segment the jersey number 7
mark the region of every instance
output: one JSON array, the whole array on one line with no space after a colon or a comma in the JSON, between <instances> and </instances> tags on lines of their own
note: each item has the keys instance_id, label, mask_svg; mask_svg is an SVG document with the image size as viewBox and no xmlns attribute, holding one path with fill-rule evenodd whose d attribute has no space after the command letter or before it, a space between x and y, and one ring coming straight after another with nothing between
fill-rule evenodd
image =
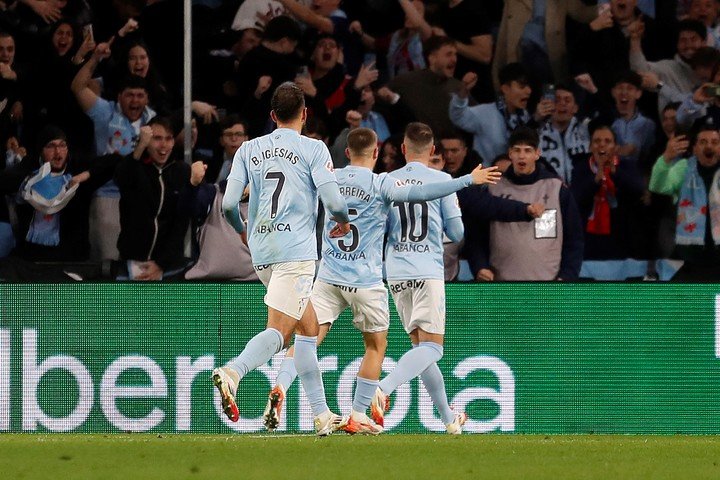
<instances>
[{"instance_id":1,"label":"jersey number 7","mask_svg":"<svg viewBox=\"0 0 720 480\"><path fill-rule=\"evenodd\" d=\"M277 180L278 182L276 187L272 195L271 202L271 213L270 218L275 218L276 214L277 214L279 198L283 188L285 181L285 175L281 172L267 172L265 179L270 180Z\"/></svg>"}]
</instances>

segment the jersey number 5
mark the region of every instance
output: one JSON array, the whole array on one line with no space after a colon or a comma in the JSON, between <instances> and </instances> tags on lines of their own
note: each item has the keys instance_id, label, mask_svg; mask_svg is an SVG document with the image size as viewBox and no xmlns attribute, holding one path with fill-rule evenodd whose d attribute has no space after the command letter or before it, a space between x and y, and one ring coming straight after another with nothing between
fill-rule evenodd
<instances>
[{"instance_id":1,"label":"jersey number 5","mask_svg":"<svg viewBox=\"0 0 720 480\"><path fill-rule=\"evenodd\" d=\"M276 187L272 195L271 204L271 213L270 217L275 218L278 208L278 204L279 198L283 188L285 181L285 175L281 172L267 172L265 179L270 180L277 180L278 182Z\"/></svg>"},{"instance_id":2,"label":"jersey number 5","mask_svg":"<svg viewBox=\"0 0 720 480\"><path fill-rule=\"evenodd\" d=\"M352 238L352 242L348 245L343 238L339 239L338 244L339 248L344 252L351 252L357 249L360 240L359 236L359 232L356 226L351 224L350 227ZM358 213L357 209L349 208L348 211L349 217L356 217Z\"/></svg>"},{"instance_id":3,"label":"jersey number 5","mask_svg":"<svg viewBox=\"0 0 720 480\"><path fill-rule=\"evenodd\" d=\"M412 202L408 203L400 202L394 202L393 206L398 209L400 217L401 229L401 241L405 242L409 240L415 243L423 241L427 237L428 231L428 206L426 202ZM417 220L418 212L420 217L420 231L419 236L415 234L417 228L418 218ZM420 207L419 212L416 207Z\"/></svg>"}]
</instances>

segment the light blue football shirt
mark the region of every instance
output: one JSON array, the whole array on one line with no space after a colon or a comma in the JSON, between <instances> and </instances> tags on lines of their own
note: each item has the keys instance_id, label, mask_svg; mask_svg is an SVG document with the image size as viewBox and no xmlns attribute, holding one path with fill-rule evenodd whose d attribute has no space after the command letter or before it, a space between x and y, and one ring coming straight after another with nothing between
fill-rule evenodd
<instances>
[{"instance_id":1,"label":"light blue football shirt","mask_svg":"<svg viewBox=\"0 0 720 480\"><path fill-rule=\"evenodd\" d=\"M374 174L370 169L351 165L335 171L339 185L340 193L346 199L351 225L351 233L339 239L329 238L329 231L335 225L334 221L327 219L323 233L322 259L317 278L331 284L362 288L374 286L382 283L382 248L388 213L398 189L408 188L402 183L386 174Z\"/></svg>"},{"instance_id":2,"label":"light blue football shirt","mask_svg":"<svg viewBox=\"0 0 720 480\"><path fill-rule=\"evenodd\" d=\"M248 217L248 242L254 266L293 261L317 260L316 226L318 205L317 187L331 182L336 183L331 156L325 144L321 141L302 136L292 129L280 128L271 133L243 143L234 156L232 168L229 177L250 186Z\"/></svg>"},{"instance_id":3,"label":"light blue football shirt","mask_svg":"<svg viewBox=\"0 0 720 480\"><path fill-rule=\"evenodd\" d=\"M462 217L456 194L452 194L432 201L402 203L394 202L389 214L388 229L388 239L385 258L386 266L386 276L388 280L431 279L444 279L443 246L443 237L445 225L451 218ZM450 180L451 176L446 173L432 169L418 162L411 162L402 168L390 173L389 176L408 185L421 185Z\"/></svg>"}]
</instances>

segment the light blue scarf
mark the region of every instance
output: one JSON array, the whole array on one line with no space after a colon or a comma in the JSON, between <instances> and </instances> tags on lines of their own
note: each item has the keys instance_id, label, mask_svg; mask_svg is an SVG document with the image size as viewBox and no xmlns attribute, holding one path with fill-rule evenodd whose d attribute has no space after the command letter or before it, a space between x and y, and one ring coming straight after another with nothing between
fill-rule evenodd
<instances>
[{"instance_id":1,"label":"light blue scarf","mask_svg":"<svg viewBox=\"0 0 720 480\"><path fill-rule=\"evenodd\" d=\"M53 214L47 214L34 210L33 215L26 238L27 242L34 244L46 246L57 246L60 242L60 212ZM64 188L73 177L69 174L62 175L48 175L43 178L32 186L32 191L37 194L46 199L51 200L63 192ZM36 170L33 175L37 174Z\"/></svg>"},{"instance_id":2,"label":"light blue scarf","mask_svg":"<svg viewBox=\"0 0 720 480\"><path fill-rule=\"evenodd\" d=\"M720 169L715 173L712 180L709 194L707 193L704 182L698 171L696 157L694 156L688 159L688 165L684 180L682 185L678 202L678 209L676 231L676 244L681 245L704 245L705 239L707 210L710 209L711 234L715 245L720 245Z\"/></svg>"}]
</instances>

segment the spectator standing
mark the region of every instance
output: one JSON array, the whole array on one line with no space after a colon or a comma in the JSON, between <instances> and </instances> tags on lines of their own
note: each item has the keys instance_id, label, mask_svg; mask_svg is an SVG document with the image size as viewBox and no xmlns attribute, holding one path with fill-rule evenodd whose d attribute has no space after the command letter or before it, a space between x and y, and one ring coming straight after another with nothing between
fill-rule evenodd
<instances>
[{"instance_id":1,"label":"spectator standing","mask_svg":"<svg viewBox=\"0 0 720 480\"><path fill-rule=\"evenodd\" d=\"M140 138L134 152L122 160L116 170L114 179L120 190L120 218L121 228L118 245L122 260L126 261L130 280L160 280L179 273L186 265L184 254L184 241L188 228L196 188L202 181L207 167L200 162L194 162L192 167L183 162L171 159L174 142L174 133L169 120L163 117L156 117L141 129Z\"/></svg>"},{"instance_id":2,"label":"spectator standing","mask_svg":"<svg viewBox=\"0 0 720 480\"><path fill-rule=\"evenodd\" d=\"M672 59L663 59L656 62L648 62L642 50L642 39L644 31L644 26L633 31L630 37L630 67L643 75L643 86L650 88L658 93L658 110L662 111L666 104L676 100L676 93L686 94L692 92L699 82L691 64L692 59L695 54L705 43L705 26L699 22L692 20L684 20L678 24L677 51Z\"/></svg>"},{"instance_id":3,"label":"spectator standing","mask_svg":"<svg viewBox=\"0 0 720 480\"><path fill-rule=\"evenodd\" d=\"M537 132L527 127L521 127L513 132L509 140L509 155L513 163L498 184L490 186L490 191L493 195L529 203L541 202L545 208L543 214L533 222L491 222L489 242L489 266L495 280L542 281L562 280L571 281L578 278L582 261L583 249L583 239L581 221L575 202L569 189L563 185L561 180L547 170L542 163L537 162L541 154Z\"/></svg>"},{"instance_id":4,"label":"spectator standing","mask_svg":"<svg viewBox=\"0 0 720 480\"><path fill-rule=\"evenodd\" d=\"M110 43L100 43L96 48L92 56L78 72L72 82L71 88L76 97L81 108L93 122L95 138L95 150L98 155L113 153L124 155L132 153L139 136L140 128L156 115L148 106L149 98L144 79L137 76L128 76L120 86L117 101L109 101L99 96L91 87L91 77L99 63L110 56ZM118 259L117 241L120 230L119 205L119 190L114 183L110 182L99 189L92 202L90 216L91 258L97 260Z\"/></svg>"},{"instance_id":5,"label":"spectator standing","mask_svg":"<svg viewBox=\"0 0 720 480\"><path fill-rule=\"evenodd\" d=\"M433 36L427 41L424 47L427 58L428 68L410 72L397 76L388 83L387 88L381 88L378 92L381 98L389 103L395 104L399 103L410 111L415 120L428 124L433 131L445 131L453 128L448 115L448 108L452 93L456 92L462 83L454 77L457 60L457 49L453 40L446 37Z\"/></svg>"},{"instance_id":6,"label":"spectator standing","mask_svg":"<svg viewBox=\"0 0 720 480\"><path fill-rule=\"evenodd\" d=\"M254 137L265 131L269 127L269 121L271 86L276 86L286 81L291 81L295 79L300 65L299 60L295 52L301 36L301 30L297 23L287 16L279 16L268 22L260 45L248 52L240 62L235 79L238 94L237 99L238 103L233 106L233 111L243 113L250 122L250 135Z\"/></svg>"},{"instance_id":7,"label":"spectator standing","mask_svg":"<svg viewBox=\"0 0 720 480\"><path fill-rule=\"evenodd\" d=\"M554 96L554 105L551 117L542 124L539 131L541 150L545 159L566 185L571 185L573 166L576 162L585 160L590 150L589 146L590 142L588 127L589 120L577 117L578 107L572 87L568 85L556 85Z\"/></svg>"},{"instance_id":8,"label":"spectator standing","mask_svg":"<svg viewBox=\"0 0 720 480\"><path fill-rule=\"evenodd\" d=\"M675 239L676 243L676 255L686 262L673 279L680 281L718 281L720 277L720 200L718 168L720 157L720 134L715 126L703 126L694 139L693 154L688 158L681 158L687 146L687 142L681 139L669 142L665 153L658 158L653 169L650 184L650 190L658 194L673 195L678 205Z\"/></svg>"},{"instance_id":9,"label":"spectator standing","mask_svg":"<svg viewBox=\"0 0 720 480\"><path fill-rule=\"evenodd\" d=\"M459 132L455 131L441 133L440 139L442 150L441 150L444 166L443 171L450 174L453 178L457 178L471 172L476 167L482 163L482 158L473 150L468 148L465 136Z\"/></svg>"},{"instance_id":10,"label":"spectator standing","mask_svg":"<svg viewBox=\"0 0 720 480\"><path fill-rule=\"evenodd\" d=\"M432 32L436 35L446 35L456 41L456 46L458 53L458 60L455 74L457 78L462 78L466 73L472 72L478 75L478 81L470 93L477 101L482 102L493 101L494 93L490 64L493 57L493 40L491 32L491 25L483 3L471 0L450 0L447 4L439 13L439 23L441 28L435 27Z\"/></svg>"},{"instance_id":11,"label":"spectator standing","mask_svg":"<svg viewBox=\"0 0 720 480\"><path fill-rule=\"evenodd\" d=\"M228 116L219 122L220 134L219 142L221 149L209 162L205 178L211 183L219 183L227 179L231 168L233 159L237 150L248 138L248 130L247 123L237 115L233 114Z\"/></svg>"},{"instance_id":12,"label":"spectator standing","mask_svg":"<svg viewBox=\"0 0 720 480\"><path fill-rule=\"evenodd\" d=\"M512 63L505 66L499 73L500 93L496 102L470 106L468 97L477 80L477 76L472 73L466 74L453 96L449 106L449 115L454 125L474 135L473 148L481 157L487 166L492 159L507 150L507 141L512 131L519 126L528 124L532 119L527 109L528 101L532 92L527 73L523 66L518 63Z\"/></svg>"},{"instance_id":13,"label":"spectator standing","mask_svg":"<svg viewBox=\"0 0 720 480\"><path fill-rule=\"evenodd\" d=\"M584 227L585 237L584 259L591 260L624 259L632 257L631 224L633 211L644 191L642 179L637 171L637 165L630 160L620 158L617 154L617 147L613 130L606 126L599 126L593 130L591 142L591 154L587 160L575 164L572 183L570 187L577 203Z\"/></svg>"},{"instance_id":14,"label":"spectator standing","mask_svg":"<svg viewBox=\"0 0 720 480\"><path fill-rule=\"evenodd\" d=\"M70 155L66 132L55 126L46 126L38 133L36 154L25 157L21 163L0 173L0 191L4 194L17 194L20 199L17 208L18 224L16 256L26 261L65 262L87 260L89 253L88 230L88 209L92 192L111 178L119 157L114 155L97 158L90 162L85 162ZM35 184L42 170L42 179Z\"/></svg>"}]
</instances>

